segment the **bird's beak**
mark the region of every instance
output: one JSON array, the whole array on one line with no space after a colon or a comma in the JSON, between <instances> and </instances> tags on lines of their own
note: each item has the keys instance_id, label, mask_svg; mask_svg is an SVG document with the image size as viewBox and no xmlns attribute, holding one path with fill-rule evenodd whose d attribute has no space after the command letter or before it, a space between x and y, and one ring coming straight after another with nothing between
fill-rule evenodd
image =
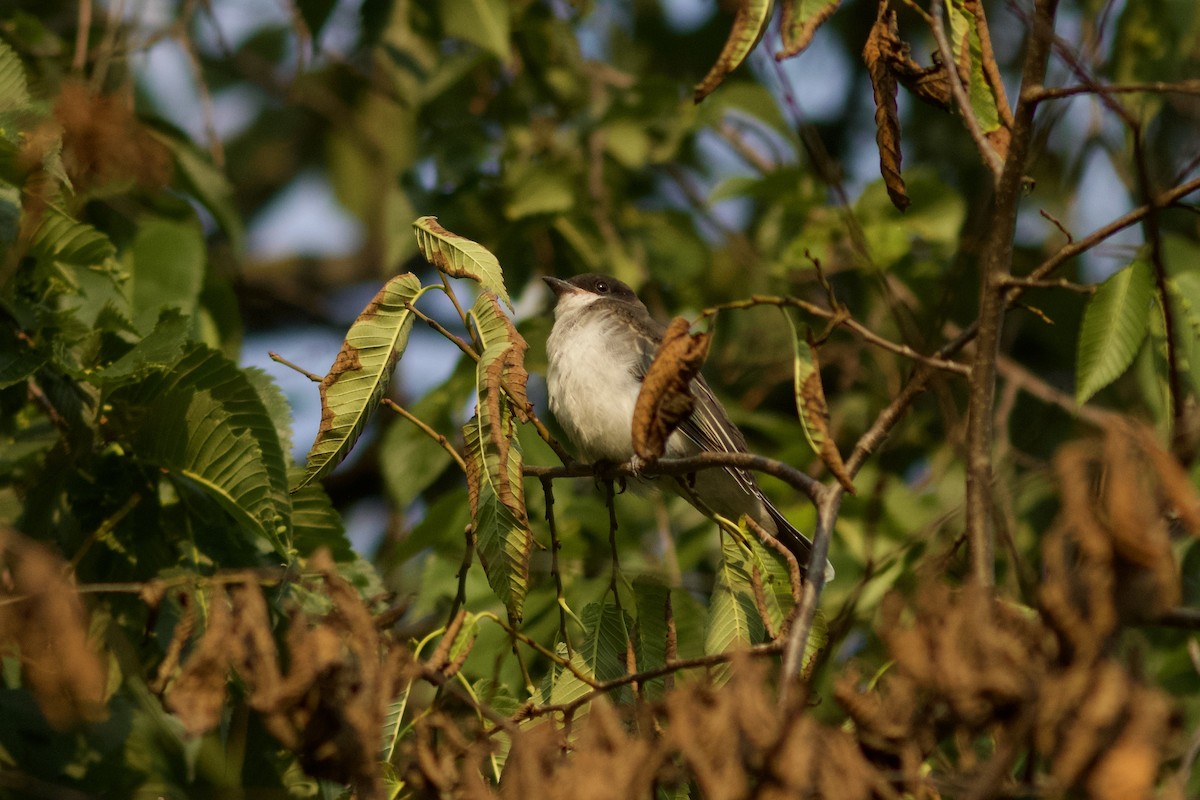
<instances>
[{"instance_id":1,"label":"bird's beak","mask_svg":"<svg viewBox=\"0 0 1200 800\"><path fill-rule=\"evenodd\" d=\"M566 294L570 294L579 291L575 286L564 280L551 276L544 276L543 280L550 288L554 293L556 297L561 297Z\"/></svg>"}]
</instances>

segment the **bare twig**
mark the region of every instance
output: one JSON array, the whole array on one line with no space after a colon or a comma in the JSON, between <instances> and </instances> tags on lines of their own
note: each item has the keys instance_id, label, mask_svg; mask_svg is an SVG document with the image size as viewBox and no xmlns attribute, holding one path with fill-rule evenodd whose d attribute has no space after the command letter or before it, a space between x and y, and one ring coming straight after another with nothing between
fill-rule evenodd
<instances>
[{"instance_id":1,"label":"bare twig","mask_svg":"<svg viewBox=\"0 0 1200 800\"><path fill-rule=\"evenodd\" d=\"M1175 82L1151 82L1116 84L1099 84L1091 83L1062 87L1040 87L1030 93L1031 102L1067 98L1085 94L1097 94L1101 95L1139 93L1182 94L1200 95L1200 78Z\"/></svg>"},{"instance_id":2,"label":"bare twig","mask_svg":"<svg viewBox=\"0 0 1200 800\"><path fill-rule=\"evenodd\" d=\"M548 525L551 542L551 572L555 582L557 603L559 607L559 634L566 648L568 659L574 657L567 624L567 607L558 556L561 547L561 543L558 537L556 520L553 508L555 503L552 478L542 477L540 481L542 485L546 508L545 515Z\"/></svg>"},{"instance_id":3,"label":"bare twig","mask_svg":"<svg viewBox=\"0 0 1200 800\"><path fill-rule=\"evenodd\" d=\"M1036 279L1024 277L1007 276L1002 281L1002 285L1006 287L1018 286L1027 289L1041 288L1046 289L1060 289L1083 294L1094 294L1097 290L1097 286L1090 284L1081 284L1070 281L1064 278L1052 279Z\"/></svg>"},{"instance_id":4,"label":"bare twig","mask_svg":"<svg viewBox=\"0 0 1200 800\"><path fill-rule=\"evenodd\" d=\"M451 456L462 472L467 473L467 467L464 459L449 441L447 437L437 431L402 406L391 399L386 397L381 400L381 404L387 407L415 425L424 433L436 442Z\"/></svg>"}]
</instances>

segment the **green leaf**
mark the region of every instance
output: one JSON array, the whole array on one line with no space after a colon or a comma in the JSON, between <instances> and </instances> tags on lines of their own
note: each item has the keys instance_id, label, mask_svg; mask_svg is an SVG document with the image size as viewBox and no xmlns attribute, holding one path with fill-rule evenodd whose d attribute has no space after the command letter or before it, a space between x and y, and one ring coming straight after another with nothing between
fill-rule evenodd
<instances>
[{"instance_id":1,"label":"green leaf","mask_svg":"<svg viewBox=\"0 0 1200 800\"><path fill-rule=\"evenodd\" d=\"M509 5L505 0L441 0L438 5L443 27L447 35L470 42L495 55L506 65L511 59Z\"/></svg>"},{"instance_id":2,"label":"green leaf","mask_svg":"<svg viewBox=\"0 0 1200 800\"><path fill-rule=\"evenodd\" d=\"M1180 369L1189 376L1194 390L1200 392L1200 272L1193 271L1179 273L1168 279L1167 286L1174 302L1172 307L1176 311L1175 322L1175 334L1179 345Z\"/></svg>"},{"instance_id":3,"label":"green leaf","mask_svg":"<svg viewBox=\"0 0 1200 800\"><path fill-rule=\"evenodd\" d=\"M756 606L752 575L746 550L727 532L722 532L722 561L717 573L710 605L705 641L705 652L709 654L723 653L735 648L745 648L766 638L766 630Z\"/></svg>"},{"instance_id":4,"label":"green leaf","mask_svg":"<svg viewBox=\"0 0 1200 800\"><path fill-rule=\"evenodd\" d=\"M240 253L244 246L245 232L241 216L236 206L233 185L225 173L214 165L206 154L198 149L181 135L161 130L151 130L152 135L169 149L174 159L176 179L184 191L191 195L212 214L219 227L229 239L231 248L236 253Z\"/></svg>"},{"instance_id":5,"label":"green leaf","mask_svg":"<svg viewBox=\"0 0 1200 800\"><path fill-rule=\"evenodd\" d=\"M198 224L179 222L163 218L151 218L142 222L128 252L132 277L131 303L134 323L138 330L148 332L165 309L179 309L188 317L194 313L204 281L207 262L206 246Z\"/></svg>"},{"instance_id":6,"label":"green leaf","mask_svg":"<svg viewBox=\"0 0 1200 800\"><path fill-rule=\"evenodd\" d=\"M628 618L613 602L590 603L584 610L581 617L584 628L584 641L573 652L570 662L580 673L598 681L612 680L626 675L626 657L628 650L628 632L631 626ZM587 694L592 688L570 670L559 664L555 664L544 680L541 689L543 702L552 704L569 703ZM565 644L560 644L558 652L565 657Z\"/></svg>"},{"instance_id":7,"label":"green leaf","mask_svg":"<svg viewBox=\"0 0 1200 800\"><path fill-rule=\"evenodd\" d=\"M0 112L9 112L23 109L28 107L30 103L30 98L23 66L20 57L5 41L0 40Z\"/></svg>"},{"instance_id":8,"label":"green leaf","mask_svg":"<svg viewBox=\"0 0 1200 800\"><path fill-rule=\"evenodd\" d=\"M318 482L307 486L291 494L292 513L291 518L293 545L298 555L305 557L311 556L320 547L327 548L336 563L353 562L356 556L346 534L342 519L325 490ZM295 478L300 470L290 470L290 476Z\"/></svg>"},{"instance_id":9,"label":"green leaf","mask_svg":"<svg viewBox=\"0 0 1200 800\"><path fill-rule=\"evenodd\" d=\"M505 286L501 268L495 256L482 245L448 231L438 223L436 217L427 216L416 219L413 226L419 249L425 259L449 277L466 278L479 282L484 288L493 292L501 298L511 310L512 304Z\"/></svg>"},{"instance_id":10,"label":"green leaf","mask_svg":"<svg viewBox=\"0 0 1200 800\"><path fill-rule=\"evenodd\" d=\"M172 366L180 360L187 341L190 326L189 321L174 308L162 312L153 330L120 358L92 376L91 381L100 385L115 385L139 378L151 371Z\"/></svg>"},{"instance_id":11,"label":"green leaf","mask_svg":"<svg viewBox=\"0 0 1200 800\"><path fill-rule=\"evenodd\" d=\"M392 278L385 284L352 325L330 370L321 383L322 416L319 431L307 457L307 467L303 478L295 488L299 489L325 475L344 459L357 440L386 390L396 362L405 349L414 319L409 306L423 292L419 280L409 272Z\"/></svg>"},{"instance_id":12,"label":"green leaf","mask_svg":"<svg viewBox=\"0 0 1200 800\"><path fill-rule=\"evenodd\" d=\"M633 591L637 610L636 643L637 669L641 672L661 667L667 662L667 640L670 635L669 624L673 619L670 588L661 581L649 576L638 576L633 582ZM665 683L663 677L649 681L646 688L654 694L662 693Z\"/></svg>"},{"instance_id":13,"label":"green leaf","mask_svg":"<svg viewBox=\"0 0 1200 800\"><path fill-rule=\"evenodd\" d=\"M735 70L747 57L764 33L770 20L773 0L742 0L738 5L729 35L715 63L694 90L694 102L699 103L724 81L725 77Z\"/></svg>"},{"instance_id":14,"label":"green leaf","mask_svg":"<svg viewBox=\"0 0 1200 800\"><path fill-rule=\"evenodd\" d=\"M468 492L479 556L493 590L505 605L512 619L521 619L528 584L529 562L533 539L525 506L522 478L522 455L515 429L516 416L524 414L525 371L522 364L527 345L500 308L494 294L483 292L470 312L483 347L477 367L476 379L478 398L476 413L465 427ZM501 388L506 386L518 399L515 404Z\"/></svg>"},{"instance_id":15,"label":"green leaf","mask_svg":"<svg viewBox=\"0 0 1200 800\"><path fill-rule=\"evenodd\" d=\"M1113 381L1128 368L1146 335L1154 289L1153 277L1150 268L1145 262L1135 261L1106 280L1086 305L1079 333L1076 369L1076 401L1082 406L1098 391Z\"/></svg>"},{"instance_id":16,"label":"green leaf","mask_svg":"<svg viewBox=\"0 0 1200 800\"><path fill-rule=\"evenodd\" d=\"M797 55L809 46L817 30L839 7L841 0L784 0L780 30L783 48L775 57L780 60Z\"/></svg>"},{"instance_id":17,"label":"green leaf","mask_svg":"<svg viewBox=\"0 0 1200 800\"><path fill-rule=\"evenodd\" d=\"M288 556L291 509L284 458L273 423L253 386L238 366L213 350L193 345L171 369L155 371L141 381L117 389L106 399L112 409L109 435L124 441L134 458L197 486L230 513L259 549Z\"/></svg>"},{"instance_id":18,"label":"green leaf","mask_svg":"<svg viewBox=\"0 0 1200 800\"><path fill-rule=\"evenodd\" d=\"M513 169L506 175L505 183L509 199L505 206L504 212L507 219L514 220L541 214L558 214L571 210L575 203L570 174L563 169L540 165Z\"/></svg>"}]
</instances>

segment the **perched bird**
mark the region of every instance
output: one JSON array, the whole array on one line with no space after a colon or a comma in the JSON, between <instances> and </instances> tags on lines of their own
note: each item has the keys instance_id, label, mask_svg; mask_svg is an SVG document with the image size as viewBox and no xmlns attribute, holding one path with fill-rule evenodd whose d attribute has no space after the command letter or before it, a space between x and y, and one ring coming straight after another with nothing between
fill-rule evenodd
<instances>
[{"instance_id":1,"label":"perched bird","mask_svg":"<svg viewBox=\"0 0 1200 800\"><path fill-rule=\"evenodd\" d=\"M642 381L664 336L665 327L654 319L629 286L613 277L591 273L564 280L553 277L543 278L556 295L555 320L547 342L548 370L549 407L584 460L624 463L633 457L632 428L634 410ZM802 571L808 563L812 542L792 526L765 496L752 473L734 467L699 470L685 488L681 478L660 477L655 482L672 488L704 513L710 511L734 521L745 513L794 553ZM697 377L690 386L696 401L692 414L668 438L666 457L687 457L703 451L747 452L745 439L702 377ZM826 563L825 580L833 578L833 567Z\"/></svg>"}]
</instances>

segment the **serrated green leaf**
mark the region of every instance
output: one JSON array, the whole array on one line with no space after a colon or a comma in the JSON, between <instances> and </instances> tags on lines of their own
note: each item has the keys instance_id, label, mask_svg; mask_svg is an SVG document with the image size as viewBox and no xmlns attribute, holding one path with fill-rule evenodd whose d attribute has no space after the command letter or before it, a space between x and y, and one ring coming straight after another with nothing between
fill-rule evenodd
<instances>
[{"instance_id":1,"label":"serrated green leaf","mask_svg":"<svg viewBox=\"0 0 1200 800\"><path fill-rule=\"evenodd\" d=\"M735 70L747 57L764 33L770 20L774 0L744 0L738 4L729 35L714 65L694 89L694 102L699 103L724 81L725 77Z\"/></svg>"},{"instance_id":2,"label":"serrated green leaf","mask_svg":"<svg viewBox=\"0 0 1200 800\"><path fill-rule=\"evenodd\" d=\"M639 576L632 582L637 614L636 654L638 671L643 672L661 667L666 663L668 647L669 623L674 621L670 589L665 583L650 576ZM645 687L654 697L662 692L665 684L664 677L648 681Z\"/></svg>"},{"instance_id":3,"label":"serrated green leaf","mask_svg":"<svg viewBox=\"0 0 1200 800\"><path fill-rule=\"evenodd\" d=\"M353 562L356 556L346 534L342 519L325 490L320 484L310 484L291 494L292 510L291 519L293 546L299 556L308 557L321 547L327 548L336 563ZM290 477L296 479L300 470L296 469L289 472Z\"/></svg>"},{"instance_id":4,"label":"serrated green leaf","mask_svg":"<svg viewBox=\"0 0 1200 800\"><path fill-rule=\"evenodd\" d=\"M423 291L418 279L410 273L392 277L381 289L351 326L332 367L321 383L322 417L318 434L308 454L305 475L295 489L299 489L327 474L343 460L359 437L387 388L396 362L405 350L414 319L409 306Z\"/></svg>"},{"instance_id":5,"label":"serrated green leaf","mask_svg":"<svg viewBox=\"0 0 1200 800\"><path fill-rule=\"evenodd\" d=\"M23 109L29 107L30 101L24 69L19 56L5 41L0 40L0 112L9 112Z\"/></svg>"},{"instance_id":6,"label":"serrated green leaf","mask_svg":"<svg viewBox=\"0 0 1200 800\"><path fill-rule=\"evenodd\" d=\"M1086 304L1079 332L1076 371L1076 401L1082 406L1097 392L1119 377L1130 365L1146 335L1154 288L1153 278L1150 268L1145 262L1135 261L1106 280Z\"/></svg>"},{"instance_id":7,"label":"serrated green leaf","mask_svg":"<svg viewBox=\"0 0 1200 800\"><path fill-rule=\"evenodd\" d=\"M139 378L151 371L172 366L181 358L188 337L190 325L188 320L175 309L170 309L163 312L152 331L120 358L92 376L91 381L97 384L113 386Z\"/></svg>"},{"instance_id":8,"label":"serrated green leaf","mask_svg":"<svg viewBox=\"0 0 1200 800\"><path fill-rule=\"evenodd\" d=\"M111 434L124 441L134 458L197 485L234 517L260 550L273 550L285 558L290 550L291 503L284 458L273 423L252 385L238 366L213 350L193 345L171 369L155 371L139 382L118 388L106 399L113 409L110 420Z\"/></svg>"},{"instance_id":9,"label":"serrated green leaf","mask_svg":"<svg viewBox=\"0 0 1200 800\"><path fill-rule=\"evenodd\" d=\"M752 576L746 551L730 534L722 532L722 557L711 598L705 640L705 653L710 654L723 653L736 648L744 648L766 639L766 630L756 605ZM717 675L722 679L727 676L727 670L718 670Z\"/></svg>"},{"instance_id":10,"label":"serrated green leaf","mask_svg":"<svg viewBox=\"0 0 1200 800\"><path fill-rule=\"evenodd\" d=\"M1167 280L1167 287L1174 301L1173 308L1176 312L1175 334L1179 345L1180 369L1189 376L1194 390L1200 392L1200 272L1180 272Z\"/></svg>"},{"instance_id":11,"label":"serrated green leaf","mask_svg":"<svg viewBox=\"0 0 1200 800\"><path fill-rule=\"evenodd\" d=\"M802 333L789 312L782 310L792 332L794 361L794 397L798 414L806 440L848 491L854 493L854 486L829 429L829 412L821 381L816 351L810 340L807 325Z\"/></svg>"},{"instance_id":12,"label":"serrated green leaf","mask_svg":"<svg viewBox=\"0 0 1200 800\"><path fill-rule=\"evenodd\" d=\"M782 49L775 57L780 60L797 55L809 46L817 30L840 6L842 0L784 0L780 30L782 41Z\"/></svg>"},{"instance_id":13,"label":"serrated green leaf","mask_svg":"<svg viewBox=\"0 0 1200 800\"><path fill-rule=\"evenodd\" d=\"M588 604L581 615L584 631L583 641L573 652L570 663L581 673L597 681L613 680L626 674L626 660L630 622L627 616L610 602ZM555 664L541 686L543 702L556 704L572 702L591 691L591 687L568 668ZM565 645L560 644L559 654L565 656Z\"/></svg>"},{"instance_id":14,"label":"serrated green leaf","mask_svg":"<svg viewBox=\"0 0 1200 800\"><path fill-rule=\"evenodd\" d=\"M494 295L484 291L471 311L482 346L476 376L478 399L476 413L464 428L469 500L479 556L493 590L505 605L511 618L520 620L528 587L529 562L533 539L525 506L522 478L522 455L515 429L516 414L525 412L504 393L503 386L523 400L526 375L522 363L526 344L502 311Z\"/></svg>"},{"instance_id":15,"label":"serrated green leaf","mask_svg":"<svg viewBox=\"0 0 1200 800\"><path fill-rule=\"evenodd\" d=\"M437 217L425 216L414 221L413 226L419 249L425 259L443 273L451 277L466 278L479 282L484 288L493 292L501 298L511 310L512 304L504 283L502 270L495 256L480 244L450 232L437 223Z\"/></svg>"},{"instance_id":16,"label":"serrated green leaf","mask_svg":"<svg viewBox=\"0 0 1200 800\"><path fill-rule=\"evenodd\" d=\"M447 35L470 42L497 56L501 62L507 64L511 57L509 9L507 0L442 0L437 4L444 29Z\"/></svg>"}]
</instances>

